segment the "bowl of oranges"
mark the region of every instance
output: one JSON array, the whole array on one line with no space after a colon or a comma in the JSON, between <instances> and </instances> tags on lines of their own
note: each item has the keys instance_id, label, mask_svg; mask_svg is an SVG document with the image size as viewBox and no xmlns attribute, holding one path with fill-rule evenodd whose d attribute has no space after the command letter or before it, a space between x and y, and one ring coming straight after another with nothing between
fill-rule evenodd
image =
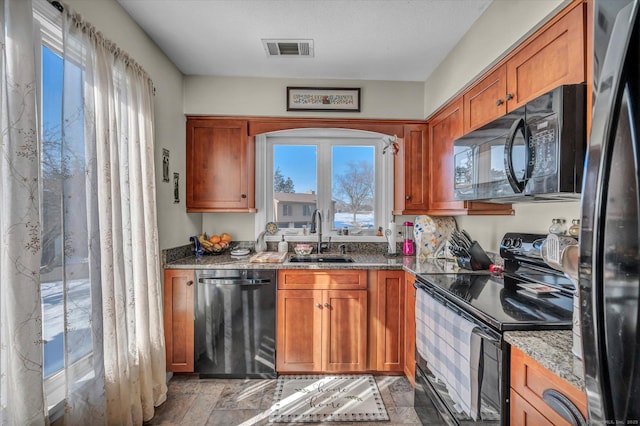
<instances>
[{"instance_id":1,"label":"bowl of oranges","mask_svg":"<svg viewBox=\"0 0 640 426\"><path fill-rule=\"evenodd\" d=\"M232 238L230 234L225 232L226 233L216 234L209 236L205 233L200 235L198 238L201 247L204 252L210 254L221 254L227 251L230 247L231 242Z\"/></svg>"}]
</instances>

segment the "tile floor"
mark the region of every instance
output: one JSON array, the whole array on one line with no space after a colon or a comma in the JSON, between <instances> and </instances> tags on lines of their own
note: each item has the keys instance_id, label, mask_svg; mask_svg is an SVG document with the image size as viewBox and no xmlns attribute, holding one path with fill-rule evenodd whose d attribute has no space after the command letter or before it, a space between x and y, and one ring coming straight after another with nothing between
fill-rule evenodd
<instances>
[{"instance_id":1,"label":"tile floor","mask_svg":"<svg viewBox=\"0 0 640 426\"><path fill-rule=\"evenodd\" d=\"M273 395L275 390L276 380L244 379L200 379L195 375L176 375L168 382L168 394L167 401L157 408L154 418L144 426L167 425L267 425ZM402 376L376 376L376 381L390 418L389 422L359 423L319 423L324 426L335 425L343 426L351 424L359 426L414 425L422 425L413 408L413 390L406 378ZM441 421L436 421L431 425L441 425ZM307 426L313 423L300 423ZM272 423L275 426L283 423Z\"/></svg>"}]
</instances>

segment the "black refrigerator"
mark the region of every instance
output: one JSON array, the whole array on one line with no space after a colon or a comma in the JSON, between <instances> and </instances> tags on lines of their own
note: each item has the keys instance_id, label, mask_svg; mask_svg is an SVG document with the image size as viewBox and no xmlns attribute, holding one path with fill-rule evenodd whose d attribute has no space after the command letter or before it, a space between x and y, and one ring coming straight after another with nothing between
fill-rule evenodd
<instances>
[{"instance_id":1,"label":"black refrigerator","mask_svg":"<svg viewBox=\"0 0 640 426\"><path fill-rule=\"evenodd\" d=\"M640 334L638 330L640 274L640 216L640 28L638 16L639 0L594 0L594 101L592 129L588 148L582 192L579 278L581 325L584 367L590 425L640 424Z\"/></svg>"}]
</instances>

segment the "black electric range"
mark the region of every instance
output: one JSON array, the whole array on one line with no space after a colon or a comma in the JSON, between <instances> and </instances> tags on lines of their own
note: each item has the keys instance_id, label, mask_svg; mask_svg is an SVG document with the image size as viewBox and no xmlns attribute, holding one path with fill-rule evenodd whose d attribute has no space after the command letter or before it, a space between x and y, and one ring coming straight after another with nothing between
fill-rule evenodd
<instances>
[{"instance_id":1,"label":"black electric range","mask_svg":"<svg viewBox=\"0 0 640 426\"><path fill-rule=\"evenodd\" d=\"M475 332L481 339L476 355L480 361L478 372L472 379L477 382L478 396L477 411L473 417L458 410L448 391L429 361L421 356L420 351L416 346L416 381L414 407L421 421L426 424L433 419L433 407L437 411L439 418L448 425L508 425L510 408L509 394L510 378L510 346L502 338L505 331L519 330L572 329L574 284L561 272L551 268L543 261L540 250L546 235L515 233L506 233L501 241L500 254L504 262L504 273L497 274L481 271L439 274L417 274L415 286L418 292L424 292L446 308L474 324ZM552 287L552 293L535 294L522 288L527 284L542 284ZM422 311L420 306L416 305L416 312Z\"/></svg>"},{"instance_id":2,"label":"black electric range","mask_svg":"<svg viewBox=\"0 0 640 426\"><path fill-rule=\"evenodd\" d=\"M505 265L503 273L495 274L483 271L447 274L417 274L418 286L427 288L443 297L450 303L476 317L497 331L560 329L572 329L572 321L574 284L562 273L546 265L540 253L540 248L546 236L537 234L507 233L502 239L500 253ZM520 284L542 284L553 287L555 292L536 294L524 289Z\"/></svg>"}]
</instances>

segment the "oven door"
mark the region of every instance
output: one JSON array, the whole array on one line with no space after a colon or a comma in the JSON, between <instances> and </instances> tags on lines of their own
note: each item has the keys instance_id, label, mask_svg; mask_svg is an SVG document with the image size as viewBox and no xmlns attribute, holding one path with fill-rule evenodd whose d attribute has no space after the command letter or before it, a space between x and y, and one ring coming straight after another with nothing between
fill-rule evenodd
<instances>
[{"instance_id":1,"label":"oven door","mask_svg":"<svg viewBox=\"0 0 640 426\"><path fill-rule=\"evenodd\" d=\"M456 410L443 382L437 380L429 369L425 360L416 352L416 380L414 407L417 414L423 424L432 424L437 414L449 425L460 425L474 423L493 425L498 425L502 423L501 413L508 417L508 409L503 406L503 398L505 389L503 385L503 368L502 349L500 343L483 336L482 341L481 365L479 371L479 384L480 390L479 417L475 422L467 415Z\"/></svg>"},{"instance_id":2,"label":"oven door","mask_svg":"<svg viewBox=\"0 0 640 426\"><path fill-rule=\"evenodd\" d=\"M508 424L509 409L507 399L509 383L509 367L508 352L499 333L450 303L439 298L437 294L433 294L423 288L417 288L417 291L425 291L438 301L466 319L478 325L472 332L479 337L481 342L479 346L478 387L478 419L475 420L455 408L455 403L449 395L445 384L436 378L426 361L416 349L416 381L414 407L418 416L423 424L432 424L439 418L447 424L452 425L480 424L491 425Z\"/></svg>"}]
</instances>

